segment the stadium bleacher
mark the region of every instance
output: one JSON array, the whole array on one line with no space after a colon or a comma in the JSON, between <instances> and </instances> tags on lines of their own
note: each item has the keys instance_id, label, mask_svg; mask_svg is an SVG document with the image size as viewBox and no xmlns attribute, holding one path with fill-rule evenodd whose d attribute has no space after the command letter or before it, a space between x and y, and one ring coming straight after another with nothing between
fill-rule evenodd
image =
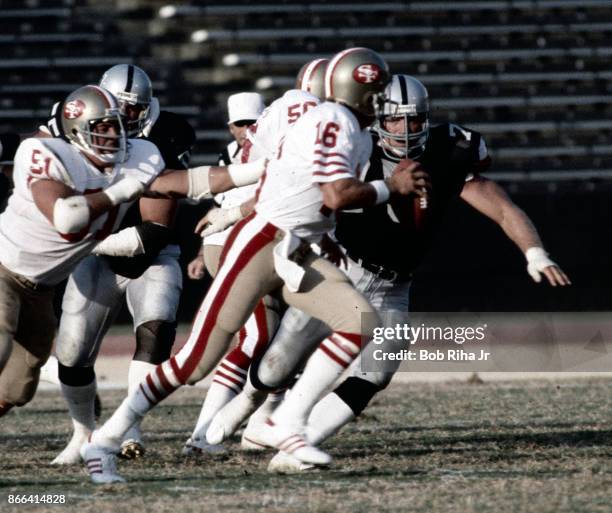
<instances>
[{"instance_id":1,"label":"stadium bleacher","mask_svg":"<svg viewBox=\"0 0 612 513\"><path fill-rule=\"evenodd\" d=\"M415 74L428 86L432 98L433 122L449 120L475 127L485 133L499 176L548 176L542 172L612 172L612 101L609 62L612 52L612 4L603 0L405 1L398 2L284 1L274 4L243 1L180 2L133 0L0 0L0 66L7 78L0 86L0 128L30 132L54 102L79 84L97 80L104 69L118 62L134 62L149 71L163 106L186 115L197 129L198 141L193 162L210 164L228 137L224 124L226 96L242 90L260 90L269 101L291 85L300 64L316 56L327 56L352 45L373 46L385 56L393 71Z\"/></svg>"}]
</instances>

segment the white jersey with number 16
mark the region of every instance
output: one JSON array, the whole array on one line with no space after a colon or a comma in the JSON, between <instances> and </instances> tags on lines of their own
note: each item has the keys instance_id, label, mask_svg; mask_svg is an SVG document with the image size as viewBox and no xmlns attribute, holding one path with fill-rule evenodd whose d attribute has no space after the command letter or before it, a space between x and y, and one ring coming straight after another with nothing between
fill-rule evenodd
<instances>
[{"instance_id":1,"label":"white jersey with number 16","mask_svg":"<svg viewBox=\"0 0 612 513\"><path fill-rule=\"evenodd\" d=\"M298 236L314 242L335 226L335 216L324 204L319 184L347 178L358 178L361 170L368 162L372 147L371 137L368 129L362 129L353 113L348 108L336 103L326 102L306 112L286 133L274 158L270 160L259 190L256 211L262 217L283 230L292 231Z\"/></svg>"}]
</instances>

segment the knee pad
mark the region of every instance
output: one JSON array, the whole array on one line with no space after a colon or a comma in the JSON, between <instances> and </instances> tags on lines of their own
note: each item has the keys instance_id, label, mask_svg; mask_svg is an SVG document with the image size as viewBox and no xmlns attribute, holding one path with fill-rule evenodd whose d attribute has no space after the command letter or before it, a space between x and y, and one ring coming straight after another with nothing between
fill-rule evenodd
<instances>
[{"instance_id":1,"label":"knee pad","mask_svg":"<svg viewBox=\"0 0 612 513\"><path fill-rule=\"evenodd\" d=\"M353 377L349 377L333 391L351 408L356 417L364 410L375 394L379 392L382 388L364 379Z\"/></svg>"},{"instance_id":2,"label":"knee pad","mask_svg":"<svg viewBox=\"0 0 612 513\"><path fill-rule=\"evenodd\" d=\"M136 332L136 350L133 357L134 360L141 361L153 364L158 365L166 360L170 357L171 349L175 339L176 333L176 322L171 323L164 321L150 321L144 323L137 327Z\"/></svg>"},{"instance_id":3,"label":"knee pad","mask_svg":"<svg viewBox=\"0 0 612 513\"><path fill-rule=\"evenodd\" d=\"M87 386L95 380L95 372L93 367L71 367L65 366L58 362L58 376L61 383L70 386Z\"/></svg>"}]
</instances>

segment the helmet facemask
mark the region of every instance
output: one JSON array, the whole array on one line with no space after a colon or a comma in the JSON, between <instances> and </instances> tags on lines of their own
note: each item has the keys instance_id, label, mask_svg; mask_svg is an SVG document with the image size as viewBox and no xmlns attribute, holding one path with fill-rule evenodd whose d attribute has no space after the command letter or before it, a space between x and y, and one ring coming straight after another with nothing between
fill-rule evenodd
<instances>
[{"instance_id":1,"label":"helmet facemask","mask_svg":"<svg viewBox=\"0 0 612 513\"><path fill-rule=\"evenodd\" d=\"M386 91L388 97L383 107L382 115L378 119L374 129L378 133L380 138L379 143L385 155L392 160L398 161L403 158L418 159L424 153L429 133L429 106L427 90L419 81L406 75L394 75ZM389 125L401 122L403 126L401 130L389 128Z\"/></svg>"},{"instance_id":2,"label":"helmet facemask","mask_svg":"<svg viewBox=\"0 0 612 513\"><path fill-rule=\"evenodd\" d=\"M418 159L423 153L425 149L429 133L429 122L426 114L422 113L413 115L399 113L395 115L386 115L379 119L375 128L380 137L380 144L385 155L392 160L399 160L403 158ZM404 130L401 132L390 131L385 128L387 122L392 121L404 121ZM411 132L411 122L416 122L422 126L420 130Z\"/></svg>"},{"instance_id":3,"label":"helmet facemask","mask_svg":"<svg viewBox=\"0 0 612 513\"><path fill-rule=\"evenodd\" d=\"M91 119L83 122L80 130L73 129L74 135L73 142L81 149L103 162L111 164L124 162L127 157L127 139L121 114L118 109L107 109L103 117ZM114 134L104 133L98 125L102 123L107 123L111 124L115 127ZM104 140L109 140L116 141L116 144L110 145L104 143Z\"/></svg>"},{"instance_id":4,"label":"helmet facemask","mask_svg":"<svg viewBox=\"0 0 612 513\"><path fill-rule=\"evenodd\" d=\"M127 136L131 138L139 136L143 131L149 119L150 109L150 102L139 102L137 94L122 91L118 91L115 95L119 102L121 109L121 113L125 121Z\"/></svg>"}]
</instances>

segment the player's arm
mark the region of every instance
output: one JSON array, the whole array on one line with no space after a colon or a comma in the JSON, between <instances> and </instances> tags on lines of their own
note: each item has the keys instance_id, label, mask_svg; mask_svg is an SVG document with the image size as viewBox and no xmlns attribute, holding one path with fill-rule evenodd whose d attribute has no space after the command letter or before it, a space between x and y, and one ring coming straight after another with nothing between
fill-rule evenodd
<instances>
[{"instance_id":1,"label":"player's arm","mask_svg":"<svg viewBox=\"0 0 612 513\"><path fill-rule=\"evenodd\" d=\"M154 257L165 247L170 243L172 235L172 228L177 206L175 200L167 199L159 199L141 198L139 204L142 223L138 225L128 227L110 235L100 242L93 251L94 254L116 257L133 257L139 255L145 255L150 258Z\"/></svg>"},{"instance_id":2,"label":"player's arm","mask_svg":"<svg viewBox=\"0 0 612 513\"><path fill-rule=\"evenodd\" d=\"M30 186L33 199L37 207L49 221L53 224L60 234L75 234L80 232L99 216L107 212L122 202L131 201L139 196L144 191L144 185L136 179L130 178L124 178L115 184L102 191L90 194L80 194L64 183L53 179L39 179L32 182Z\"/></svg>"},{"instance_id":3,"label":"player's arm","mask_svg":"<svg viewBox=\"0 0 612 513\"><path fill-rule=\"evenodd\" d=\"M187 198L197 201L209 198L214 194L225 192L233 188L256 183L263 174L265 167L265 158L257 161L244 164L232 164L226 167L212 166L201 166L184 170L167 170L153 181L146 193L148 197Z\"/></svg>"},{"instance_id":4,"label":"player's arm","mask_svg":"<svg viewBox=\"0 0 612 513\"><path fill-rule=\"evenodd\" d=\"M540 273L544 274L552 286L571 284L570 280L557 264L550 260L536 229L534 225L525 212L516 205L499 185L492 181L478 176L465 183L460 197L478 211L491 219L499 225L507 236L513 241L526 256L528 264L528 271L535 282L540 282L541 278Z\"/></svg>"},{"instance_id":5,"label":"player's arm","mask_svg":"<svg viewBox=\"0 0 612 513\"><path fill-rule=\"evenodd\" d=\"M414 194L420 196L426 196L430 186L430 180L428 174L423 170L418 162L404 159L398 165L395 169L392 176L384 180L378 180L368 183L364 183L355 178L344 178L319 184L322 192L324 205L333 210L349 208L367 207L387 201L391 194L407 195Z\"/></svg>"}]
</instances>

